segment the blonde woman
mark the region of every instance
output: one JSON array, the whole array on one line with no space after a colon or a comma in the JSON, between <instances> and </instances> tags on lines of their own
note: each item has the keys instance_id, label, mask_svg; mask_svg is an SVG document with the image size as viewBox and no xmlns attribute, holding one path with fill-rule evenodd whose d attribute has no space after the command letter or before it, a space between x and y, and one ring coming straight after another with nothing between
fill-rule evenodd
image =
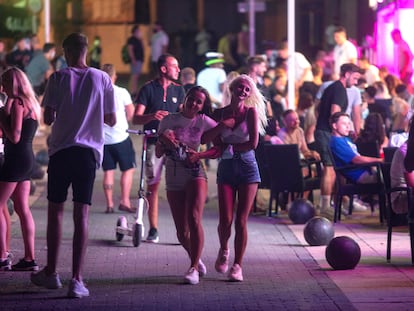
<instances>
[{"instance_id":1,"label":"blonde woman","mask_svg":"<svg viewBox=\"0 0 414 311\"><path fill-rule=\"evenodd\" d=\"M4 152L5 160L0 173L0 270L33 271L39 270L34 257L34 248L35 226L29 205L30 177L34 162L34 157L32 145L33 138L37 129L40 112L40 107L30 83L24 72L16 68L10 68L1 75L1 87L0 91L6 94L8 98L4 107L0 112L0 123L3 133L5 147ZM7 201L10 197L13 201L15 210L20 220L24 244L24 257L16 264L11 267L11 261L7 254L7 233L10 229L4 216L4 210L7 206Z\"/></svg>"},{"instance_id":2,"label":"blonde woman","mask_svg":"<svg viewBox=\"0 0 414 311\"><path fill-rule=\"evenodd\" d=\"M235 224L235 256L233 264L229 271L228 277L230 281L243 281L242 266L242 260L245 252L247 241L247 219L257 191L258 185L261 181L254 150L258 146L259 134L264 134L267 121L265 110L264 99L262 95L251 78L243 74L233 80L229 87L231 95L230 103L223 108L215 110L213 117L217 122L233 118L234 126L221 132L219 143L224 144L224 150L218 166L217 177L219 204L219 219L218 232L220 243L220 247L215 265L216 270L221 273L227 273L230 253L228 241L230 237L233 220ZM238 202L235 207L236 197Z\"/></svg>"}]
</instances>

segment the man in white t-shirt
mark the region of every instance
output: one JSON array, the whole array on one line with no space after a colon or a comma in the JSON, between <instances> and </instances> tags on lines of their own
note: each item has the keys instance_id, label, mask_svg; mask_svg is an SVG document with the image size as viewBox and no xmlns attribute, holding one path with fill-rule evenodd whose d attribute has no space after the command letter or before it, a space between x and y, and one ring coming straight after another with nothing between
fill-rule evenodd
<instances>
[{"instance_id":1,"label":"man in white t-shirt","mask_svg":"<svg viewBox=\"0 0 414 311\"><path fill-rule=\"evenodd\" d=\"M341 65L347 63L351 63L356 64L357 62L358 55L356 46L347 39L347 34L345 28L341 26L336 28L334 35L334 39L336 43L333 52L334 63L334 67L333 80L335 80L339 78L340 69Z\"/></svg>"},{"instance_id":2,"label":"man in white t-shirt","mask_svg":"<svg viewBox=\"0 0 414 311\"><path fill-rule=\"evenodd\" d=\"M294 52L293 56L294 60L295 68L295 84L297 88L301 87L304 81L312 82L313 80L312 67L310 63L302 53L298 52ZM279 57L287 61L289 57L288 44L286 39L281 44L280 48L277 52Z\"/></svg>"},{"instance_id":3,"label":"man in white t-shirt","mask_svg":"<svg viewBox=\"0 0 414 311\"><path fill-rule=\"evenodd\" d=\"M165 31L164 31L162 26L160 22L156 21L154 24L153 30L154 32L151 38L151 59L152 67L154 72L157 72L158 68L157 67L157 62L160 56L166 53L167 53L169 41L169 37Z\"/></svg>"},{"instance_id":4,"label":"man in white t-shirt","mask_svg":"<svg viewBox=\"0 0 414 311\"><path fill-rule=\"evenodd\" d=\"M120 183L121 197L119 206L119 210L133 213L135 210L131 207L130 196L134 170L136 166L135 153L131 139L126 131L129 127L128 121L131 121L134 113L134 106L130 93L125 89L114 84L117 77L115 67L111 64L104 64L101 69L108 74L112 82L114 90L116 113L116 124L112 127L104 125L104 136L105 134L104 153L102 167L104 171L103 187L107 204L106 213L114 213L113 193L114 177L116 167L118 164L121 171Z\"/></svg>"},{"instance_id":5,"label":"man in white t-shirt","mask_svg":"<svg viewBox=\"0 0 414 311\"><path fill-rule=\"evenodd\" d=\"M217 108L222 106L223 88L224 83L226 80L226 73L223 68L224 59L222 53L216 53L212 54L210 53L206 53L211 56L205 63L207 67L200 71L197 76L197 84L205 88L209 92L211 101L214 107Z\"/></svg>"}]
</instances>

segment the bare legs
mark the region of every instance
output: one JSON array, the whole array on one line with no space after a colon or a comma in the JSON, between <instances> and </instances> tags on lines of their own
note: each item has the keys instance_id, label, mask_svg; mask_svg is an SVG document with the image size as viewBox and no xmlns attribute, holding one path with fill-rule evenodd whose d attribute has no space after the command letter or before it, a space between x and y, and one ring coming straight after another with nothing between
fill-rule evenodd
<instances>
[{"instance_id":1,"label":"bare legs","mask_svg":"<svg viewBox=\"0 0 414 311\"><path fill-rule=\"evenodd\" d=\"M121 204L125 205L126 206L131 207L130 196L130 195L132 184L134 169L135 168L132 168L123 172L122 172L120 181L121 191Z\"/></svg>"},{"instance_id":2,"label":"bare legs","mask_svg":"<svg viewBox=\"0 0 414 311\"><path fill-rule=\"evenodd\" d=\"M20 183L12 182L0 182L0 254L0 258L4 259L6 257L6 253L9 249L10 227L10 218L5 215L9 211L6 211L7 207L7 200L11 197L14 202L14 208L20 220L25 250L24 255L24 259L28 261L34 260L34 244L35 226L29 205L29 201L30 181L18 182Z\"/></svg>"},{"instance_id":3,"label":"bare legs","mask_svg":"<svg viewBox=\"0 0 414 311\"><path fill-rule=\"evenodd\" d=\"M221 250L229 250L228 241L231 235L231 230L235 209L235 202L236 190L238 194L238 200L235 221L235 238L234 242L235 252L235 256L234 263L241 266L247 243L247 220L259 185L255 183L253 184L244 184L235 189L231 185L221 184L218 185L219 204L219 219L218 232Z\"/></svg>"},{"instance_id":4,"label":"bare legs","mask_svg":"<svg viewBox=\"0 0 414 311\"><path fill-rule=\"evenodd\" d=\"M31 261L35 259L34 251L35 229L35 225L32 214L30 210L29 203L30 181L25 181L17 184L16 188L11 197L14 203L14 208L16 213L19 217L21 226L22 234L24 242L25 253L24 259L27 261Z\"/></svg>"},{"instance_id":5,"label":"bare legs","mask_svg":"<svg viewBox=\"0 0 414 311\"><path fill-rule=\"evenodd\" d=\"M202 217L205 201L207 194L207 183L205 179L198 179L192 180L186 188L186 191L167 191L167 195L177 232L177 238L189 255L191 262L191 266L198 270L198 265L204 244L204 233L202 225Z\"/></svg>"},{"instance_id":6,"label":"bare legs","mask_svg":"<svg viewBox=\"0 0 414 311\"><path fill-rule=\"evenodd\" d=\"M130 77L129 84L129 89L131 94L135 96L137 93L139 77L139 74L134 74L132 73Z\"/></svg>"},{"instance_id":7,"label":"bare legs","mask_svg":"<svg viewBox=\"0 0 414 311\"><path fill-rule=\"evenodd\" d=\"M114 175L114 170L106 170L108 171L104 171L103 186L103 188L107 204L108 205L106 205L108 209L114 207L113 199L113 195Z\"/></svg>"},{"instance_id":8,"label":"bare legs","mask_svg":"<svg viewBox=\"0 0 414 311\"><path fill-rule=\"evenodd\" d=\"M121 198L120 203L128 207L131 207L130 196L133 178L134 168L130 169L122 172L121 175L120 182L121 194ZM113 197L113 192L114 176L115 170L108 170L104 172L103 187L108 209L109 207L114 208Z\"/></svg>"},{"instance_id":9,"label":"bare legs","mask_svg":"<svg viewBox=\"0 0 414 311\"><path fill-rule=\"evenodd\" d=\"M89 204L74 202L73 218L74 224L73 249L73 277L79 281L82 281L82 271L87 244L88 236L88 226ZM48 275L56 272L57 263L62 234L62 221L63 217L64 203L55 203L49 201L48 214L47 237L48 254L47 257L47 264L46 271Z\"/></svg>"},{"instance_id":10,"label":"bare legs","mask_svg":"<svg viewBox=\"0 0 414 311\"><path fill-rule=\"evenodd\" d=\"M148 194L147 196L149 207L148 213L150 228L158 228L158 191L159 183L155 183L157 184L148 185L147 188Z\"/></svg>"},{"instance_id":11,"label":"bare legs","mask_svg":"<svg viewBox=\"0 0 414 311\"><path fill-rule=\"evenodd\" d=\"M325 210L329 208L330 206L330 202L331 194L332 194L335 181L335 172L333 166L327 166L325 165L322 172L321 185L321 209Z\"/></svg>"}]
</instances>

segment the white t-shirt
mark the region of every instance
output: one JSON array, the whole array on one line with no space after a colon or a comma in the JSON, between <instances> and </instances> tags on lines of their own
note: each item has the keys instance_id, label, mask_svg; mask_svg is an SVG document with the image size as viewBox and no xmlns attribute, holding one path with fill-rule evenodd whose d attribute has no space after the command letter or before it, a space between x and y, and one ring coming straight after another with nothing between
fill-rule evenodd
<instances>
[{"instance_id":1,"label":"white t-shirt","mask_svg":"<svg viewBox=\"0 0 414 311\"><path fill-rule=\"evenodd\" d=\"M379 74L379 69L375 66L370 64L368 69L365 70L365 72L364 76L367 81L367 84L370 85L377 81L380 81Z\"/></svg>"},{"instance_id":2,"label":"white t-shirt","mask_svg":"<svg viewBox=\"0 0 414 311\"><path fill-rule=\"evenodd\" d=\"M163 118L159 124L158 133L162 133L168 129L173 130L177 140L186 145L192 149L197 151L200 145L201 137L203 133L217 125L216 121L207 116L203 114L198 114L192 119L187 118L182 115L182 113L172 113Z\"/></svg>"},{"instance_id":3,"label":"white t-shirt","mask_svg":"<svg viewBox=\"0 0 414 311\"><path fill-rule=\"evenodd\" d=\"M309 82L313 81L313 75L311 69L311 65L304 55L298 52L294 52L295 70L295 80L298 82L303 74L304 70L309 69L305 76L303 81L309 81Z\"/></svg>"},{"instance_id":4,"label":"white t-shirt","mask_svg":"<svg viewBox=\"0 0 414 311\"><path fill-rule=\"evenodd\" d=\"M197 85L204 87L209 92L211 99L215 102L221 103L222 101L223 94L220 89L220 85L226 81L226 72L221 68L211 67L207 67L199 72L197 76Z\"/></svg>"},{"instance_id":5,"label":"white t-shirt","mask_svg":"<svg viewBox=\"0 0 414 311\"><path fill-rule=\"evenodd\" d=\"M334 79L338 79L340 75L340 66L346 63L350 63L352 59L353 60L356 61L358 56L357 49L353 43L352 43L348 40L346 40L341 46L337 45L334 48L334 52L333 56L334 60Z\"/></svg>"},{"instance_id":6,"label":"white t-shirt","mask_svg":"<svg viewBox=\"0 0 414 311\"><path fill-rule=\"evenodd\" d=\"M114 91L116 111L116 123L112 128L104 123L105 145L120 143L125 140L130 135L125 131L129 128L128 122L126 116L125 107L133 103L131 96L128 91L124 88L120 87L116 85L113 85Z\"/></svg>"},{"instance_id":7,"label":"white t-shirt","mask_svg":"<svg viewBox=\"0 0 414 311\"><path fill-rule=\"evenodd\" d=\"M158 31L158 32L154 33L152 37L151 38L151 58L152 62L157 62L158 58L162 55L164 46L168 46L169 42L169 38L167 34L162 30Z\"/></svg>"}]
</instances>

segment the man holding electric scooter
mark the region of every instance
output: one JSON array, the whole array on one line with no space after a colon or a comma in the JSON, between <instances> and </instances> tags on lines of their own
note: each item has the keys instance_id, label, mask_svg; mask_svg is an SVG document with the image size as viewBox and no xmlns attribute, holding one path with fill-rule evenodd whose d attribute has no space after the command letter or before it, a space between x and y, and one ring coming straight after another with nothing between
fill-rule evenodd
<instances>
[{"instance_id":1,"label":"man holding electric scooter","mask_svg":"<svg viewBox=\"0 0 414 311\"><path fill-rule=\"evenodd\" d=\"M158 72L158 77L148 82L141 88L135 101L136 105L133 120L133 124L140 124L144 125L144 130L158 129L159 122L168 114L179 111L184 99L185 92L182 86L175 82L178 80L180 71L178 61L173 55L168 54L164 54L159 57L157 64ZM164 161L164 157L158 158L155 155L155 148L156 138L149 138L148 143L146 157L146 171L147 197L149 205L148 213L150 229L146 241L153 243L158 243L159 239L158 230L158 189L161 178Z\"/></svg>"}]
</instances>

